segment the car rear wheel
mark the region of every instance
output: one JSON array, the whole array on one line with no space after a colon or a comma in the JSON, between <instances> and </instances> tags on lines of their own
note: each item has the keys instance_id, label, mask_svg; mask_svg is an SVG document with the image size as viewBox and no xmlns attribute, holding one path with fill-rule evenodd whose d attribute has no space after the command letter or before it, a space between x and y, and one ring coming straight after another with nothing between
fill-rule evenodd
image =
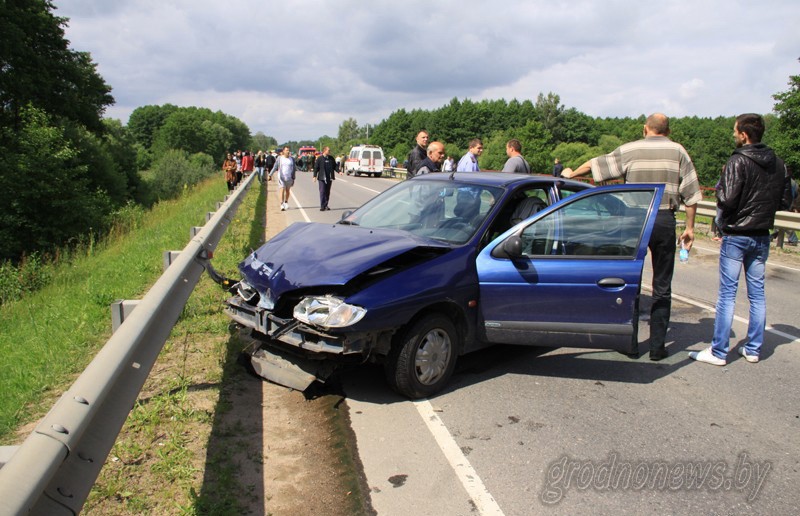
<instances>
[{"instance_id":1,"label":"car rear wheel","mask_svg":"<svg viewBox=\"0 0 800 516\"><path fill-rule=\"evenodd\" d=\"M388 382L394 390L413 399L427 397L441 390L448 382L454 370L456 359L456 347L458 335L453 323L441 315L431 315L423 318L412 325L395 343L387 359L385 369Z\"/></svg>"}]
</instances>

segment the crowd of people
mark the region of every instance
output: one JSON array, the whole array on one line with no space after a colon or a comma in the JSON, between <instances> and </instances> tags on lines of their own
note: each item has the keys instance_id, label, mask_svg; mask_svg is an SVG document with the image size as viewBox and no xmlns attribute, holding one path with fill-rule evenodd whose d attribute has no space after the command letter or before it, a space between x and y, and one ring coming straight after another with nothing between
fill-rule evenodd
<instances>
[{"instance_id":1,"label":"crowd of people","mask_svg":"<svg viewBox=\"0 0 800 516\"><path fill-rule=\"evenodd\" d=\"M232 153L228 153L223 163L222 168L229 192L236 188L243 178L254 172L258 173L260 180L263 181L264 171L269 168L275 159L275 155L259 150L255 156L249 151L244 151L238 150Z\"/></svg>"},{"instance_id":2,"label":"crowd of people","mask_svg":"<svg viewBox=\"0 0 800 516\"><path fill-rule=\"evenodd\" d=\"M258 175L260 182L271 181L275 175L279 186L281 211L288 210L291 193L291 189L296 179L297 170L313 172L313 181L319 184L320 206L320 211L325 211L330 209L328 205L332 183L335 179L335 173L340 172L343 165L343 158L330 156L330 147L325 146L320 154L309 153L294 157L289 146L284 146L279 153L259 150L254 156L250 151L238 151L227 154L222 166L225 179L229 191L235 189L243 178L254 172Z\"/></svg>"},{"instance_id":3,"label":"crowd of people","mask_svg":"<svg viewBox=\"0 0 800 516\"><path fill-rule=\"evenodd\" d=\"M696 361L719 366L726 365L739 275L744 270L750 306L750 314L747 338L737 351L749 363L758 363L766 324L765 273L775 212L797 208L797 186L783 161L761 141L765 128L763 117L756 114L743 114L736 118L733 129L734 151L722 170L716 189L717 207L715 223L720 239L719 287L713 336L707 349L689 354ZM671 140L668 116L656 112L647 118L642 129L642 139L624 144L610 153L592 158L574 169L565 166L556 157L552 171L553 176L567 179L590 174L597 183L621 178L627 183L658 183L666 186L648 244L653 270L650 318L649 359L657 362L667 357L666 339L671 317L671 290L677 246L688 252L693 247L696 209L701 197L700 184L692 160L683 146ZM229 154L222 167L230 190L255 167L262 181L267 170L270 181L277 172L281 209L286 211L297 168L313 171L313 180L319 185L320 211L328 211L332 183L343 165L343 160L331 156L328 146L311 160L294 160L288 147L284 147L280 155L258 151L254 161L249 152ZM407 180L425 174L444 172L480 172L479 159L485 148L480 138L469 140L467 152L458 160L446 154L444 142L431 141L427 130L417 132L415 144L404 163ZM522 154L522 144L517 138L506 142L507 159L502 172L532 174L531 166ZM676 239L677 223L675 214L682 204L685 211L685 227ZM389 166L397 167L397 159L392 155Z\"/></svg>"}]
</instances>

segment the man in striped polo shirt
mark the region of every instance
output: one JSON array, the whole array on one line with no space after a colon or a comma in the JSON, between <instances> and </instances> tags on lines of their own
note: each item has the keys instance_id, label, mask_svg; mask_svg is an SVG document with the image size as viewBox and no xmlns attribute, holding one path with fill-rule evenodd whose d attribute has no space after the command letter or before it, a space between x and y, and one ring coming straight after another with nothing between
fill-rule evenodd
<instances>
[{"instance_id":1,"label":"man in striped polo shirt","mask_svg":"<svg viewBox=\"0 0 800 516\"><path fill-rule=\"evenodd\" d=\"M665 190L648 246L651 254L653 272L652 289L652 305L650 315L650 359L656 361L666 358L665 340L671 312L671 285L674 268L674 257L676 249L676 227L675 212L684 202L686 214L686 227L679 239L685 249L691 249L694 239L694 223L697 203L702 198L697 174L690 157L683 146L669 139L669 120L664 114L656 113L647 117L643 130L644 139L624 144L609 154L593 158L574 170L567 168L562 171L562 177L570 178L591 173L596 183L624 177L625 183L657 183L665 185Z\"/></svg>"}]
</instances>

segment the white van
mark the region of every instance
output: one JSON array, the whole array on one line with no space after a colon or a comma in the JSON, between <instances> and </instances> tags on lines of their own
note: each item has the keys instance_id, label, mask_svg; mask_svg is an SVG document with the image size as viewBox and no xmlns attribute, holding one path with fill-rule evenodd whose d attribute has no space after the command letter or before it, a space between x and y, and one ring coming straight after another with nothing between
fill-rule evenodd
<instances>
[{"instance_id":1,"label":"white van","mask_svg":"<svg viewBox=\"0 0 800 516\"><path fill-rule=\"evenodd\" d=\"M349 155L344 165L344 170L347 175L354 174L359 177L362 174L372 175L379 178L382 175L384 167L384 155L381 147L373 145L359 145L351 148Z\"/></svg>"}]
</instances>

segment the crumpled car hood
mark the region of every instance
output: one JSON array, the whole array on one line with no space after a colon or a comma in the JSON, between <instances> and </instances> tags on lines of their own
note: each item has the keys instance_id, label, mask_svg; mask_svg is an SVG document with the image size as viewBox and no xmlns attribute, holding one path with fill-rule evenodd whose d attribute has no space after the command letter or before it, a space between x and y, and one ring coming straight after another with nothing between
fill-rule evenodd
<instances>
[{"instance_id":1,"label":"crumpled car hood","mask_svg":"<svg viewBox=\"0 0 800 516\"><path fill-rule=\"evenodd\" d=\"M401 254L418 248L439 249L450 249L449 245L433 240L422 238L400 230L363 228L350 225L314 223L295 223L274 237L240 263L239 268L246 282L255 288L262 296L272 300L278 299L285 291L320 285L343 285L358 275L375 267L388 260Z\"/></svg>"}]
</instances>

